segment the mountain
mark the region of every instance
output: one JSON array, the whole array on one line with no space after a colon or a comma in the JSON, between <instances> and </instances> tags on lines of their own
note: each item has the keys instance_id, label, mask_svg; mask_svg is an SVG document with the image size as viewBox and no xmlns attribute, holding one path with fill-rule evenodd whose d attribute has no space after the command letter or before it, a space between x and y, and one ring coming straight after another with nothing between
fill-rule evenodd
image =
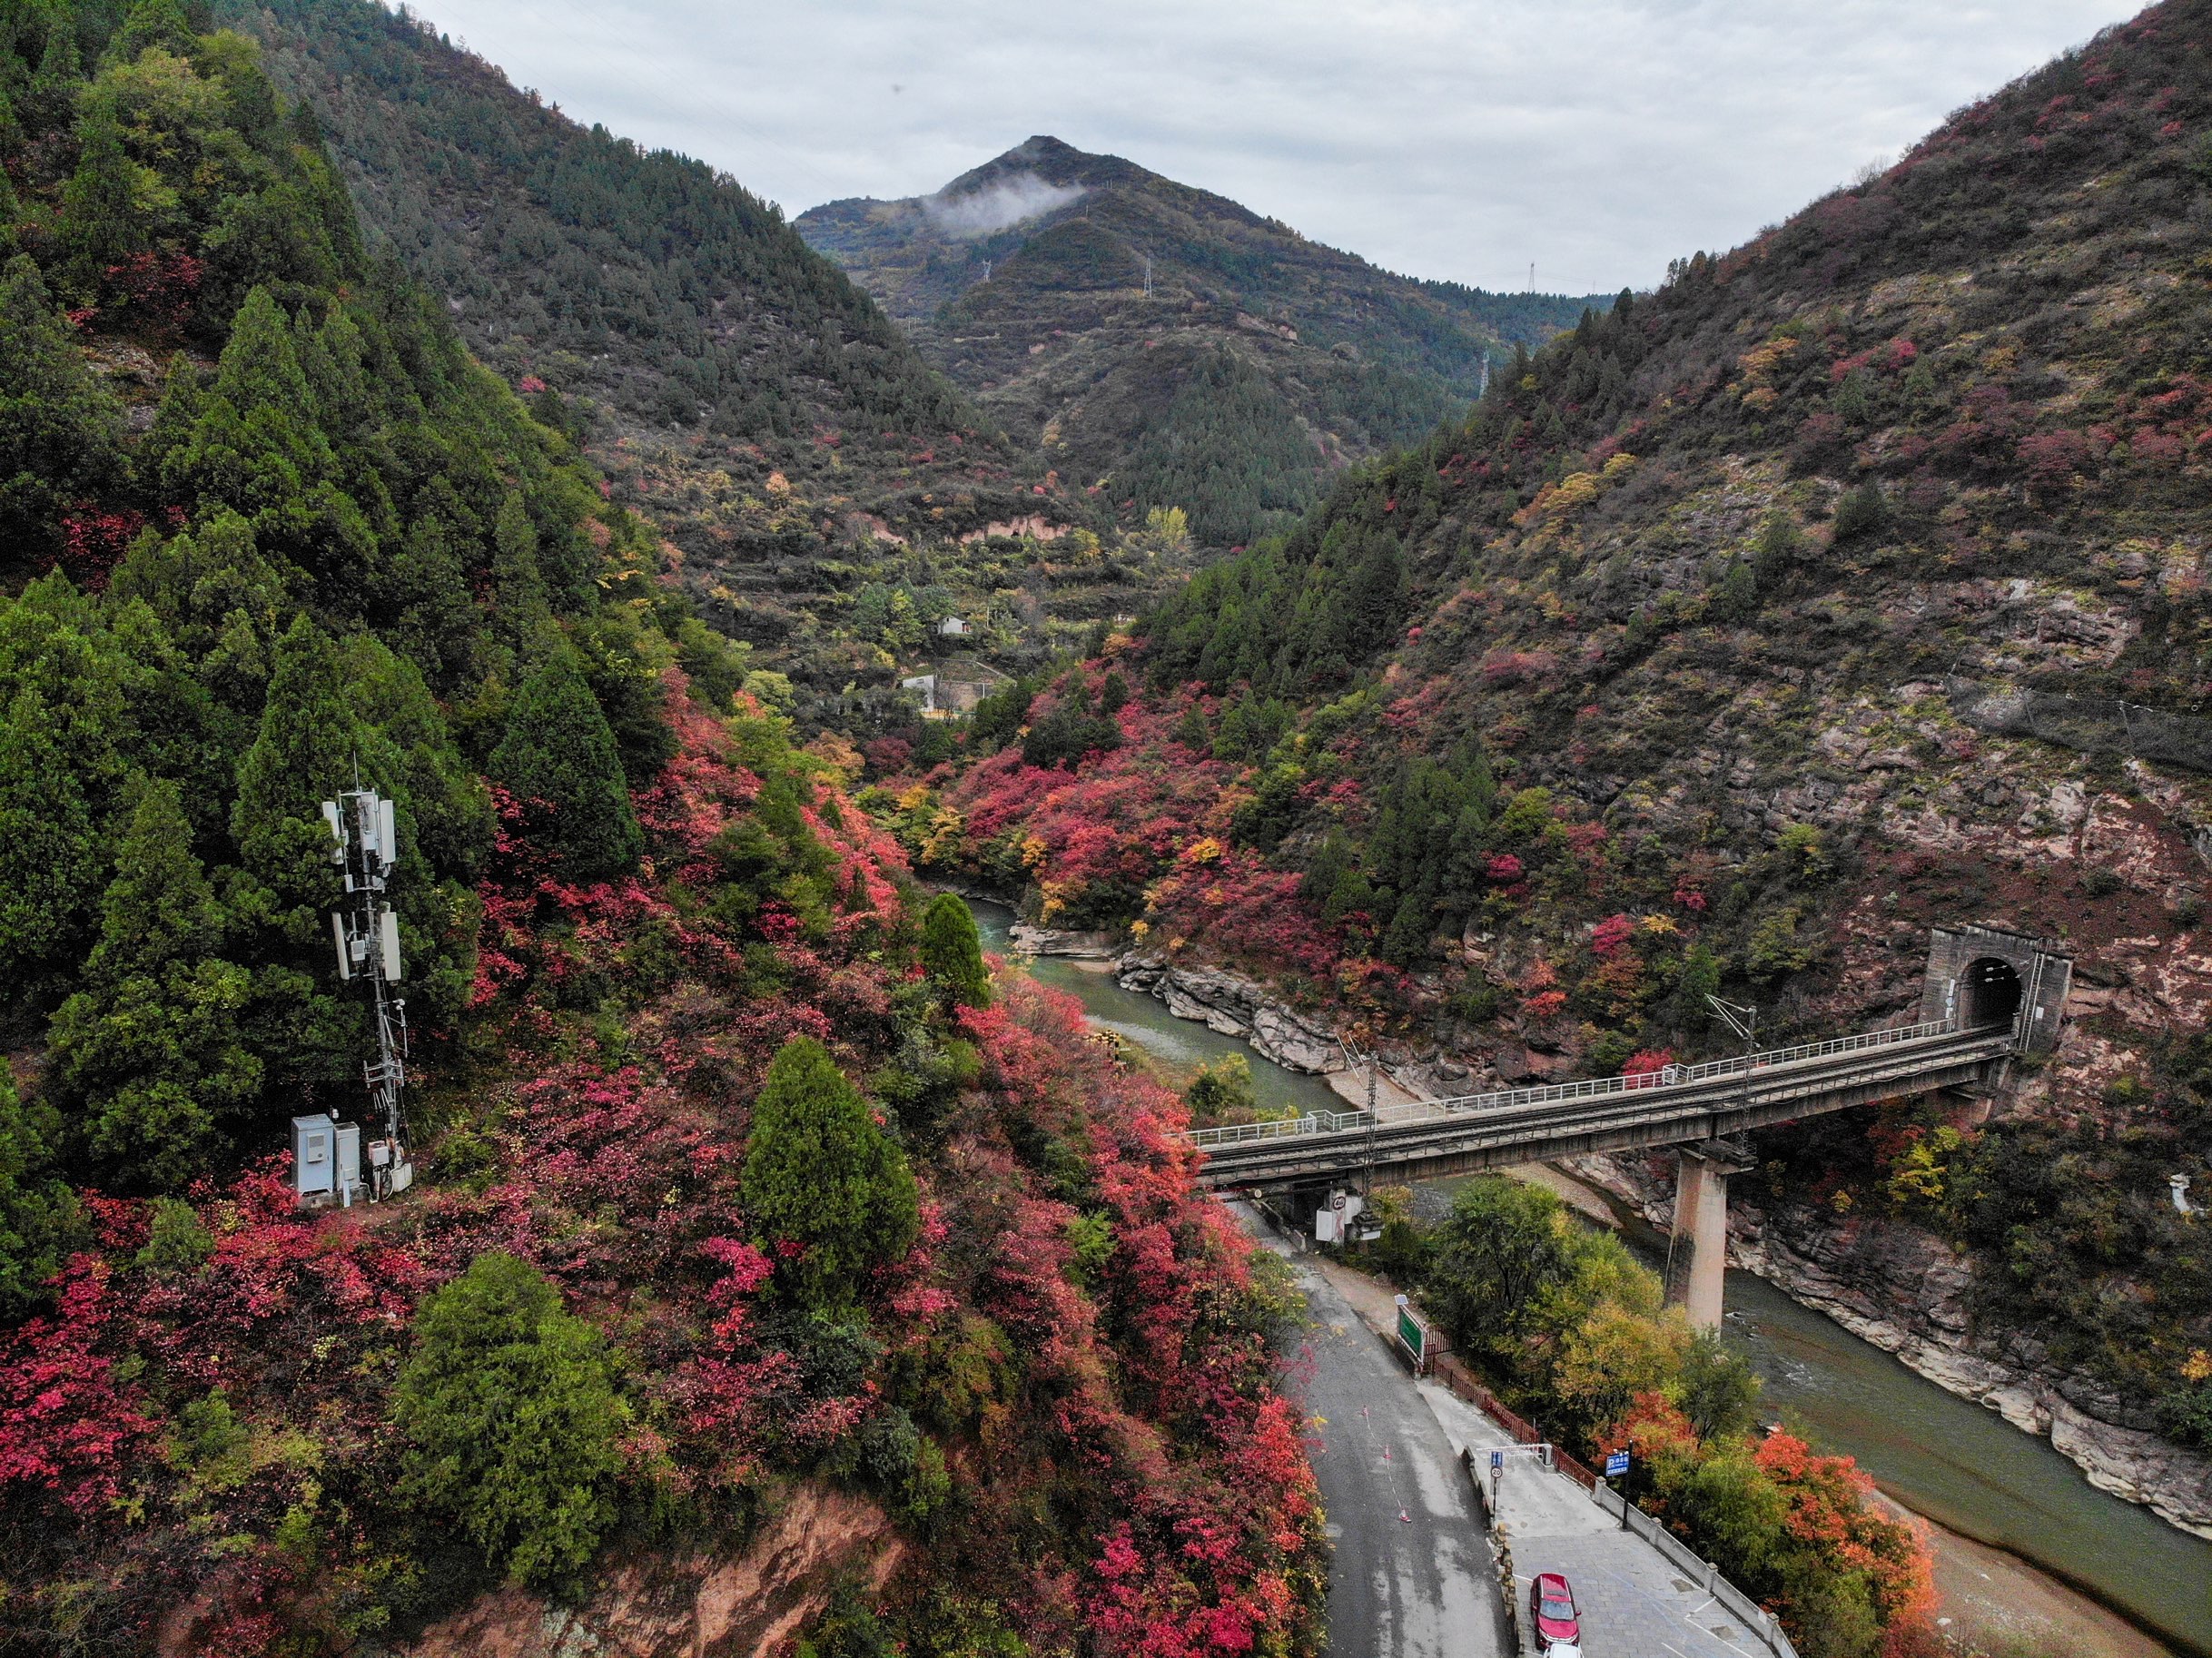
<instances>
[{"instance_id":1,"label":"mountain","mask_svg":"<svg viewBox=\"0 0 2212 1658\"><path fill-rule=\"evenodd\" d=\"M1036 136L924 198L839 201L809 210L795 222L810 244L833 257L910 331L923 353L1019 439L1036 443L1048 465L1123 512L1181 506L1202 542L1226 547L1289 525L1341 468L1419 437L1480 392L1493 362L1510 362L1515 344L1536 345L1607 298L1501 294L1395 276L1212 193L1179 183L1118 157L1088 154L1050 136Z\"/></svg>"},{"instance_id":2,"label":"mountain","mask_svg":"<svg viewBox=\"0 0 2212 1658\"><path fill-rule=\"evenodd\" d=\"M576 451L561 401L522 398L465 348L449 301L371 252L315 115L273 85L253 42L168 0L47 0L0 7L0 1653L298 1654L365 1651L750 1651L798 1637L823 1652L1313 1651L1327 1547L1299 1415L1277 1381L1295 1290L1193 1185L1179 1098L1092 1042L1063 1002L1025 981L988 979L965 906L925 893L846 793L850 748L801 749L751 654L702 624L657 531ZM363 1087L403 1058L413 1183L385 1200L311 1209L295 1199L294 1119L363 1118L371 1170L387 1125ZM367 787L378 854L338 859L327 807ZM371 965L331 928L341 910L379 942ZM401 1057L371 1038L404 1012Z\"/></svg>"},{"instance_id":3,"label":"mountain","mask_svg":"<svg viewBox=\"0 0 2212 1658\"><path fill-rule=\"evenodd\" d=\"M846 686L875 697L925 660L902 635L864 626L893 595L929 626L955 612L976 623L983 647L1011 665L1039 657L1068 633L1137 606L1171 575L1090 539L1075 558L1045 544L1103 516L1044 478L1047 467L925 362L871 299L802 241L775 207L700 163L580 125L413 16L365 0L223 0L224 14L262 41L273 80L314 111L360 209L370 242L440 297L460 335L605 469L618 499L647 508L683 559L683 575L706 618L797 681L798 706L813 724L851 718Z\"/></svg>"},{"instance_id":4,"label":"mountain","mask_svg":"<svg viewBox=\"0 0 2212 1658\"><path fill-rule=\"evenodd\" d=\"M1830 194L1738 250L1680 261L1662 289L1586 318L1423 442L1348 474L1291 533L1209 567L1094 664L1024 690L951 785L901 794L892 814L932 856L1022 892L1032 917L1071 926L1131 926L1142 961L1241 964L1348 1029L1375 1029L1410 1074L1446 1092L1725 1049L1707 997L1757 1003L1776 1038L1859 1030L1913 1007L1930 927L1979 923L2064 941L2078 985L2055 1055L2018 1071L1993 1123L1929 1099L1758 1135L1766 1260L1796 1263L1927 1351L2089 1415L2076 1454L2158 1428L2121 1482L2201 1527L2211 1517L2212 1419L2212 1233L2176 1214L2166 1182L2212 1158L2212 940L2205 923L2212 842L2212 4L2171 0L1955 115L1881 175Z\"/></svg>"}]
</instances>

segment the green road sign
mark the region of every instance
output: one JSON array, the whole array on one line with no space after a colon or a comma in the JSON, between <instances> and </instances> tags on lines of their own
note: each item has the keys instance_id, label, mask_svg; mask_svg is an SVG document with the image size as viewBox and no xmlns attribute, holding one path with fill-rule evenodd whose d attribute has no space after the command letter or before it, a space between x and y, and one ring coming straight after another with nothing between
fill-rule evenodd
<instances>
[{"instance_id":1,"label":"green road sign","mask_svg":"<svg viewBox=\"0 0 2212 1658\"><path fill-rule=\"evenodd\" d=\"M1397 1328L1399 1338L1407 1347L1417 1363L1425 1359L1425 1331L1401 1298L1397 1309Z\"/></svg>"}]
</instances>

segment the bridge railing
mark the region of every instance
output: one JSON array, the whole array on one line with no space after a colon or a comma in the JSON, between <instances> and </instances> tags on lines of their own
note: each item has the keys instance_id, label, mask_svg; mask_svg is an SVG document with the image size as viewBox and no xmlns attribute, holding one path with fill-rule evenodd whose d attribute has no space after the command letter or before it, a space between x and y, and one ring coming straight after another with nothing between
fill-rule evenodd
<instances>
[{"instance_id":1,"label":"bridge railing","mask_svg":"<svg viewBox=\"0 0 2212 1658\"><path fill-rule=\"evenodd\" d=\"M1309 1134L1353 1131L1375 1124L1401 1122L1441 1115L1460 1115L1691 1086L1789 1064L1888 1047L1960 1031L1954 1021L1939 1020L1644 1072L1413 1102L1368 1111L1314 1112L1296 1118L1190 1130L1184 1137L1193 1144L1210 1149Z\"/></svg>"}]
</instances>

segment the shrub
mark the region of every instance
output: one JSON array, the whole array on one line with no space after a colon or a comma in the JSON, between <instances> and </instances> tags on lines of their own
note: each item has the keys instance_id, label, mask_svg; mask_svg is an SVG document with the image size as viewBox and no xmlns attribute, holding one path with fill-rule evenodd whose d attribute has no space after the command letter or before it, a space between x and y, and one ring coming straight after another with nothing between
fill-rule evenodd
<instances>
[{"instance_id":1,"label":"shrub","mask_svg":"<svg viewBox=\"0 0 2212 1658\"><path fill-rule=\"evenodd\" d=\"M417 1349L402 1370L395 1398L395 1423L406 1440L401 1492L408 1500L456 1521L493 1563L519 1583L546 1584L569 1575L588 1563L616 1513L614 1484L620 1459L617 1445L630 1417L612 1382L602 1337L589 1324L564 1311L555 1287L533 1267L508 1253L486 1253L421 1305Z\"/></svg>"},{"instance_id":2,"label":"shrub","mask_svg":"<svg viewBox=\"0 0 2212 1658\"><path fill-rule=\"evenodd\" d=\"M924 970L947 1012L956 1006L989 1007L992 991L974 921L965 903L952 893L940 893L925 909L923 926L922 958Z\"/></svg>"},{"instance_id":3,"label":"shrub","mask_svg":"<svg viewBox=\"0 0 2212 1658\"><path fill-rule=\"evenodd\" d=\"M1845 493L1838 502L1833 518L1834 539L1839 543L1880 534L1890 523L1890 515L1888 504L1878 485L1871 481Z\"/></svg>"},{"instance_id":4,"label":"shrub","mask_svg":"<svg viewBox=\"0 0 2212 1658\"><path fill-rule=\"evenodd\" d=\"M1243 1055L1232 1053L1197 1071L1185 1089L1184 1098L1195 1123L1209 1124L1249 1120L1258 1110L1257 1094L1249 1062Z\"/></svg>"},{"instance_id":5,"label":"shrub","mask_svg":"<svg viewBox=\"0 0 2212 1658\"><path fill-rule=\"evenodd\" d=\"M855 1301L867 1273L904 1255L918 1231L918 1195L904 1157L818 1041L794 1037L778 1051L755 1104L741 1188L741 1202L765 1248L789 1259L789 1272L807 1301L819 1306L844 1306Z\"/></svg>"}]
</instances>

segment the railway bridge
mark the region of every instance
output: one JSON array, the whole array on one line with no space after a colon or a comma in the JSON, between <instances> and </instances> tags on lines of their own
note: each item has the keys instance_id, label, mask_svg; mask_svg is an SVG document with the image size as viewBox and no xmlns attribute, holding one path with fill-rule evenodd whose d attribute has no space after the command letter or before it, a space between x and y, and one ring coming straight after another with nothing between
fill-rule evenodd
<instances>
[{"instance_id":1,"label":"railway bridge","mask_svg":"<svg viewBox=\"0 0 2212 1658\"><path fill-rule=\"evenodd\" d=\"M2000 1089L2011 1058L2051 1047L2070 980L2071 960L2056 942L1979 926L1934 933L1917 1021L1909 1024L1649 1072L1196 1130L1188 1136L1205 1154L1199 1179L1214 1189L1309 1185L1383 1169L1400 1179L1430 1178L1603 1151L1681 1147L1669 1294L1703 1327L1720 1323L1725 1259L1727 1182L1744 1164L1725 1137L1799 1118L1942 1090L1985 1094Z\"/></svg>"}]
</instances>

